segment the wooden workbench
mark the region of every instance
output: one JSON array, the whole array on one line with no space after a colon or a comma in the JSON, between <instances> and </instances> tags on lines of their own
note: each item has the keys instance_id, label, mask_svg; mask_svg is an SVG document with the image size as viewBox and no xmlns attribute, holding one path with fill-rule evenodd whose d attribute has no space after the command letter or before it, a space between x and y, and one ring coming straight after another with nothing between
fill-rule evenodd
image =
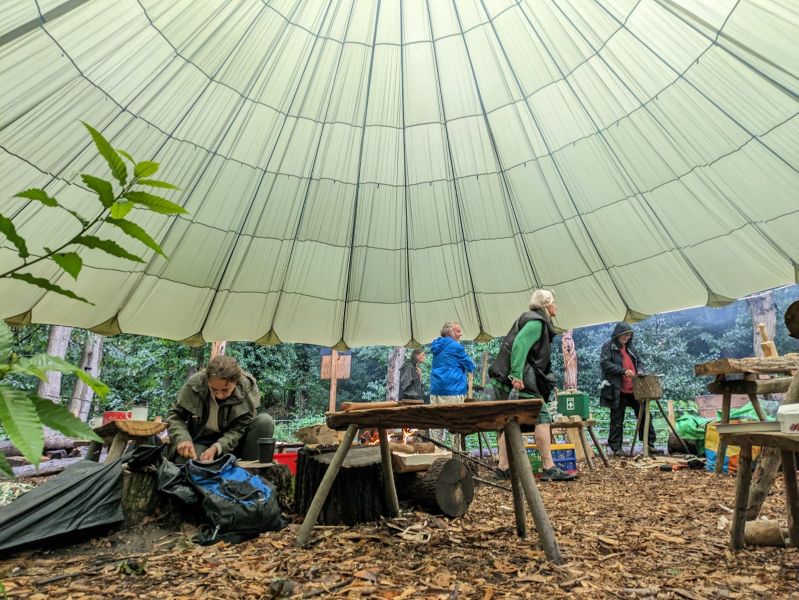
<instances>
[{"instance_id":1,"label":"wooden workbench","mask_svg":"<svg viewBox=\"0 0 799 600\"><path fill-rule=\"evenodd\" d=\"M736 359L730 358L720 359L700 364L694 366L695 375L702 376L714 375L716 379L708 385L709 392L722 395L722 412L721 423L729 423L731 400L732 394L747 394L761 421L766 420L757 396L761 394L786 392L791 382L791 375L799 369L799 354L794 353L773 357L753 357ZM726 453L727 442L721 437L715 467L716 474L721 474ZM768 379L759 379L763 375L789 375Z\"/></svg>"},{"instance_id":2,"label":"wooden workbench","mask_svg":"<svg viewBox=\"0 0 799 600\"><path fill-rule=\"evenodd\" d=\"M752 475L752 445L779 448L782 461L790 541L793 546L799 547L799 490L797 490L797 480L794 453L799 451L799 434L790 434L778 432L736 432L720 434L720 438L726 443L740 446L736 491L735 508L731 533L731 545L734 550L744 548L744 533Z\"/></svg>"},{"instance_id":3,"label":"wooden workbench","mask_svg":"<svg viewBox=\"0 0 799 600\"><path fill-rule=\"evenodd\" d=\"M463 434L504 429L508 447L517 535L527 537L524 504L525 499L530 510L546 557L555 564L563 563L552 525L529 466L519 424L535 425L542 405L540 398L443 405L417 405L328 413L327 425L334 429L347 429L344 438L333 458L313 498L297 537L297 545L304 546L308 541L331 487L360 427L377 427L379 436L387 506L394 516L400 515L386 430L388 428L448 429L453 432Z\"/></svg>"}]
</instances>

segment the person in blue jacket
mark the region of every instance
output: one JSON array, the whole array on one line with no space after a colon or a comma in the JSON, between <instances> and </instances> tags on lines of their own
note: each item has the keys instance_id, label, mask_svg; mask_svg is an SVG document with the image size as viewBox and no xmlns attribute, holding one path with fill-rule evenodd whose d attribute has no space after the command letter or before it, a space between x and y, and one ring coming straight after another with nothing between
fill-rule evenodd
<instances>
[{"instance_id":1,"label":"person in blue jacket","mask_svg":"<svg viewBox=\"0 0 799 600\"><path fill-rule=\"evenodd\" d=\"M467 373L475 371L475 364L459 341L462 334L461 325L455 320L444 324L441 331L441 335L433 341L430 347L433 358L430 376L430 404L444 404L463 403L467 392ZM453 437L453 448L461 450L461 436L456 433ZM430 430L431 437L443 441L443 430Z\"/></svg>"}]
</instances>

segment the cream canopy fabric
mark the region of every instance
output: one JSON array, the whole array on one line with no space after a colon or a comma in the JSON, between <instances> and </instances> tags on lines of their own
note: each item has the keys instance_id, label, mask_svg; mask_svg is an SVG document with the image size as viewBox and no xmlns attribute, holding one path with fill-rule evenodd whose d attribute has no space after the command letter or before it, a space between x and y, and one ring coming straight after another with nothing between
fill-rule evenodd
<instances>
[{"instance_id":1,"label":"cream canopy fabric","mask_svg":"<svg viewBox=\"0 0 799 600\"><path fill-rule=\"evenodd\" d=\"M538 286L554 290L559 305L558 326L571 327L646 315L689 306L723 303L748 293L796 281L799 258L799 4L793 0L68 0L4 0L0 17L0 209L36 249L69 235L75 222L48 208L10 198L23 188L39 187L85 213L100 207L78 177L81 171L108 175L79 120L96 126L116 147L163 164L159 176L183 188L168 197L186 207L188 216L131 215L163 245L168 261L148 251L143 266L84 250L86 266L77 283L62 275L57 282L94 301L92 307L7 280L0 283L0 317L202 342L213 339L306 342L331 345L428 343L446 320L460 320L467 338L503 335ZM145 250L107 226L98 233L140 253ZM4 243L0 267L4 272L19 260ZM53 279L59 270L46 266L35 273Z\"/></svg>"}]
</instances>

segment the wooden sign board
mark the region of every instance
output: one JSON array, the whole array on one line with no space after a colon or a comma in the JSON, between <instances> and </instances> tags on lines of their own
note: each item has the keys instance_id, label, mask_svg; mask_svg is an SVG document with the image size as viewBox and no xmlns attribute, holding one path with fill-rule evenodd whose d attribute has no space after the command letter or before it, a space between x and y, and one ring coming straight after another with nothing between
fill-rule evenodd
<instances>
[{"instance_id":1,"label":"wooden sign board","mask_svg":"<svg viewBox=\"0 0 799 600\"><path fill-rule=\"evenodd\" d=\"M336 379L349 379L351 372L351 354L337 354L336 358L337 360ZM321 356L321 379L331 379L331 364L332 356L329 354Z\"/></svg>"}]
</instances>

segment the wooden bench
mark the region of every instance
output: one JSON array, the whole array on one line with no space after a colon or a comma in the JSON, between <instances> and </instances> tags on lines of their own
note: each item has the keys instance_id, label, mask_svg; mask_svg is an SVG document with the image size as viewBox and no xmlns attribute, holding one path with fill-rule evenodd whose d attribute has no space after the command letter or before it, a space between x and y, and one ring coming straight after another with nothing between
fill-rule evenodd
<instances>
[{"instance_id":1,"label":"wooden bench","mask_svg":"<svg viewBox=\"0 0 799 600\"><path fill-rule=\"evenodd\" d=\"M508 447L517 535L523 538L527 535L524 504L526 498L547 560L557 564L563 563L552 525L529 466L519 423L534 426L543 403L539 398L507 401L475 402L462 404L406 406L327 413L327 424L331 429L347 430L312 500L298 534L296 542L298 546L306 545L335 479L360 427L374 427L378 429L385 486L386 503L394 517L400 514L386 429L407 427L421 429L447 429L455 433L465 434L482 431L504 430Z\"/></svg>"},{"instance_id":2,"label":"wooden bench","mask_svg":"<svg viewBox=\"0 0 799 600\"><path fill-rule=\"evenodd\" d=\"M696 376L716 375L716 379L708 385L709 392L722 395L722 412L721 423L729 423L732 394L747 394L760 420L766 420L757 396L759 394L779 393L786 392L791 382L791 376L778 377L770 379L758 379L762 375L790 375L799 368L799 354L794 353L782 356L766 357L753 357L737 359L726 358L695 365L694 370ZM727 443L721 436L715 467L715 474L721 474L726 453Z\"/></svg>"},{"instance_id":3,"label":"wooden bench","mask_svg":"<svg viewBox=\"0 0 799 600\"><path fill-rule=\"evenodd\" d=\"M797 490L797 479L794 453L799 451L799 434L790 434L778 432L737 432L720 434L720 439L725 444L739 445L740 449L736 488L735 507L731 532L731 545L734 550L744 548L744 533L752 476L752 445L779 448L782 461L786 503L788 514L788 526L791 546L799 547L799 490Z\"/></svg>"}]
</instances>

